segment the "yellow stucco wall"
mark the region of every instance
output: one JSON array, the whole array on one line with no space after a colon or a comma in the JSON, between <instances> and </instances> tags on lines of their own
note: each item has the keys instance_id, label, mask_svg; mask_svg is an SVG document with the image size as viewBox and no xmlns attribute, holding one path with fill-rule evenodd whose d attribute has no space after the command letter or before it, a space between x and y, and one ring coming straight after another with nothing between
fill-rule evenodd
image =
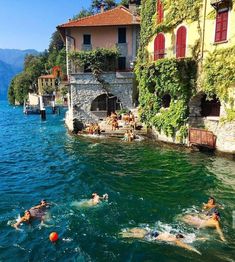
<instances>
[{"instance_id":1,"label":"yellow stucco wall","mask_svg":"<svg viewBox=\"0 0 235 262\"><path fill-rule=\"evenodd\" d=\"M223 43L216 44L214 43L215 33L215 26L216 22L215 15L215 9L211 5L209 0L204 0L200 13L200 17L198 21L191 23L184 22L179 25L175 28L174 27L173 33L164 33L165 39L165 44L166 56L164 57L170 58L174 58L176 55L175 49L176 43L176 33L179 27L183 25L187 28L186 46L186 57L192 57L192 49L199 40L201 42L200 47L200 53L203 49L204 53L204 59L208 53L220 48L227 48L235 45L235 10L230 8L228 18L228 24L227 41ZM154 48L154 40L156 36L155 34L146 48L151 58L153 58ZM202 40L204 20L204 13L206 7L205 23L204 44L204 48L202 48ZM201 36L198 27L199 23L201 30ZM210 18L214 12L214 17Z\"/></svg>"},{"instance_id":2,"label":"yellow stucco wall","mask_svg":"<svg viewBox=\"0 0 235 262\"><path fill-rule=\"evenodd\" d=\"M176 49L175 51L176 43L176 34L179 27L184 26L185 26L187 30L186 41L187 45L186 50L186 57L191 57L192 55L192 49L195 45L197 41L200 37L197 27L198 27L197 22L194 22L190 24L189 24L185 22L177 26L173 31L173 33L164 33L165 39L165 57L168 58L172 58L176 57ZM151 58L153 58L154 50L154 41L157 35L157 34L153 36L147 47L148 52Z\"/></svg>"},{"instance_id":3,"label":"yellow stucco wall","mask_svg":"<svg viewBox=\"0 0 235 262\"><path fill-rule=\"evenodd\" d=\"M227 41L223 43L215 44L214 40L215 36L215 31L216 19L208 19L208 15L215 9L210 5L210 1L207 1L206 10L206 15L205 34L204 53L205 58L206 56L209 52L213 52L215 49L226 48L230 47L234 45L235 45L235 13L234 9L230 9L228 15L228 26L227 37ZM205 4L204 2L204 7L202 8L205 8Z\"/></svg>"}]
</instances>

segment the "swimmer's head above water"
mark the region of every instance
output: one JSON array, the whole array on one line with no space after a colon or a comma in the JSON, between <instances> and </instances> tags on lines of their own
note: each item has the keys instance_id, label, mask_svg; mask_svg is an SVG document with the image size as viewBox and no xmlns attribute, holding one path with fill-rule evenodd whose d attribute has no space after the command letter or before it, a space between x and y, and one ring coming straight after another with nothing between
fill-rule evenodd
<instances>
[{"instance_id":1,"label":"swimmer's head above water","mask_svg":"<svg viewBox=\"0 0 235 262\"><path fill-rule=\"evenodd\" d=\"M28 210L26 210L24 214L24 217L27 218L31 218L31 212Z\"/></svg>"},{"instance_id":2,"label":"swimmer's head above water","mask_svg":"<svg viewBox=\"0 0 235 262\"><path fill-rule=\"evenodd\" d=\"M92 194L92 199L96 197L97 196L99 195L95 192L93 193Z\"/></svg>"},{"instance_id":3,"label":"swimmer's head above water","mask_svg":"<svg viewBox=\"0 0 235 262\"><path fill-rule=\"evenodd\" d=\"M46 205L47 203L45 199L42 199L40 202L41 205Z\"/></svg>"},{"instance_id":4,"label":"swimmer's head above water","mask_svg":"<svg viewBox=\"0 0 235 262\"><path fill-rule=\"evenodd\" d=\"M185 237L183 235L179 233L179 234L176 235L176 239L181 239Z\"/></svg>"},{"instance_id":5,"label":"swimmer's head above water","mask_svg":"<svg viewBox=\"0 0 235 262\"><path fill-rule=\"evenodd\" d=\"M216 202L214 197L210 196L208 199L208 204L215 205Z\"/></svg>"}]
</instances>

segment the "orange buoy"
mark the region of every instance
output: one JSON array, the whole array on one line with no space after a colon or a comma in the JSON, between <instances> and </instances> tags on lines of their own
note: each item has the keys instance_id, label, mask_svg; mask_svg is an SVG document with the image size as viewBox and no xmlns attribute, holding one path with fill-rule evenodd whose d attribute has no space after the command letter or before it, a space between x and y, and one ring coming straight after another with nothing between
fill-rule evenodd
<instances>
[{"instance_id":1,"label":"orange buoy","mask_svg":"<svg viewBox=\"0 0 235 262\"><path fill-rule=\"evenodd\" d=\"M49 238L51 242L56 242L57 241L59 237L57 232L52 232L51 234L50 232Z\"/></svg>"}]
</instances>

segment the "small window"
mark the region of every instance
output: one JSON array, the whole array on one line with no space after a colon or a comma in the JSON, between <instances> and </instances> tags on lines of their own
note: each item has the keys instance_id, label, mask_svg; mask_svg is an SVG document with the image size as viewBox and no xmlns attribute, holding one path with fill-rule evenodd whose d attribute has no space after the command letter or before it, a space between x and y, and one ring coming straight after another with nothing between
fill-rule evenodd
<instances>
[{"instance_id":1,"label":"small window","mask_svg":"<svg viewBox=\"0 0 235 262\"><path fill-rule=\"evenodd\" d=\"M118 28L118 43L126 43L126 28Z\"/></svg>"},{"instance_id":2,"label":"small window","mask_svg":"<svg viewBox=\"0 0 235 262\"><path fill-rule=\"evenodd\" d=\"M215 38L215 42L227 41L227 36L228 18L228 10L224 10L226 11L219 12L217 13L216 20Z\"/></svg>"},{"instance_id":3,"label":"small window","mask_svg":"<svg viewBox=\"0 0 235 262\"><path fill-rule=\"evenodd\" d=\"M126 57L119 57L118 60L118 70L125 70L126 68Z\"/></svg>"},{"instance_id":4,"label":"small window","mask_svg":"<svg viewBox=\"0 0 235 262\"><path fill-rule=\"evenodd\" d=\"M86 45L90 45L91 43L91 35L85 34L83 36L83 44Z\"/></svg>"}]
</instances>

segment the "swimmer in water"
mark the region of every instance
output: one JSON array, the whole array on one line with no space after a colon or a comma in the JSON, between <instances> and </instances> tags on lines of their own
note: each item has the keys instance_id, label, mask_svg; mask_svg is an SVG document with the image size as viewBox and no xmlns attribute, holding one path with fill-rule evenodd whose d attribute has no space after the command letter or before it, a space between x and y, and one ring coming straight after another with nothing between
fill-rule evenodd
<instances>
[{"instance_id":1,"label":"swimmer in water","mask_svg":"<svg viewBox=\"0 0 235 262\"><path fill-rule=\"evenodd\" d=\"M45 202L47 201L43 199L43 200L40 201L40 204L30 208L29 210L26 210L24 216L20 218L18 222L13 225L16 229L18 229L21 223L24 222L28 223L29 224L33 221L31 220L37 219L41 220L41 223L43 223L45 219L46 214L46 210L49 206L49 203Z\"/></svg>"},{"instance_id":2,"label":"swimmer in water","mask_svg":"<svg viewBox=\"0 0 235 262\"><path fill-rule=\"evenodd\" d=\"M48 208L50 204L45 201L47 200L43 199L40 201L40 204L30 208L31 210L36 209L43 209Z\"/></svg>"},{"instance_id":3,"label":"swimmer in water","mask_svg":"<svg viewBox=\"0 0 235 262\"><path fill-rule=\"evenodd\" d=\"M23 217L22 217L12 226L15 227L17 229L19 229L19 227L21 223L25 223L30 224L33 218L30 211L28 210L26 210Z\"/></svg>"},{"instance_id":4,"label":"swimmer in water","mask_svg":"<svg viewBox=\"0 0 235 262\"><path fill-rule=\"evenodd\" d=\"M97 194L98 193L93 193L92 195L92 199L89 201L91 205L96 205L100 203L102 199L103 200L108 200L108 194L104 194L102 197Z\"/></svg>"},{"instance_id":5,"label":"swimmer in water","mask_svg":"<svg viewBox=\"0 0 235 262\"><path fill-rule=\"evenodd\" d=\"M30 208L29 210L32 216L33 217L41 220L41 223L45 223L44 222L46 215L47 208L48 208L50 204L44 199L40 201L40 204Z\"/></svg>"},{"instance_id":6,"label":"swimmer in water","mask_svg":"<svg viewBox=\"0 0 235 262\"><path fill-rule=\"evenodd\" d=\"M203 209L205 214L208 215L212 215L214 210L215 210L216 206L217 208L216 202L214 197L209 197L209 198L207 203L203 203Z\"/></svg>"},{"instance_id":7,"label":"swimmer in water","mask_svg":"<svg viewBox=\"0 0 235 262\"><path fill-rule=\"evenodd\" d=\"M220 225L219 220L220 222L220 216L219 212L215 209L213 213L210 217L204 218L204 219L197 215L188 215L184 216L182 220L186 223L193 226L199 228L197 229L204 228L215 228L220 237L221 241L225 241L225 239L222 231Z\"/></svg>"},{"instance_id":8,"label":"swimmer in water","mask_svg":"<svg viewBox=\"0 0 235 262\"><path fill-rule=\"evenodd\" d=\"M183 242L184 237L182 234L178 234L174 235L167 232L159 233L155 231L149 231L145 229L141 228L133 228L124 232L118 233L124 238L130 238L145 239L149 239L149 238L155 241L160 241L174 244L175 245L194 252L201 254L200 252L191 246Z\"/></svg>"}]
</instances>

